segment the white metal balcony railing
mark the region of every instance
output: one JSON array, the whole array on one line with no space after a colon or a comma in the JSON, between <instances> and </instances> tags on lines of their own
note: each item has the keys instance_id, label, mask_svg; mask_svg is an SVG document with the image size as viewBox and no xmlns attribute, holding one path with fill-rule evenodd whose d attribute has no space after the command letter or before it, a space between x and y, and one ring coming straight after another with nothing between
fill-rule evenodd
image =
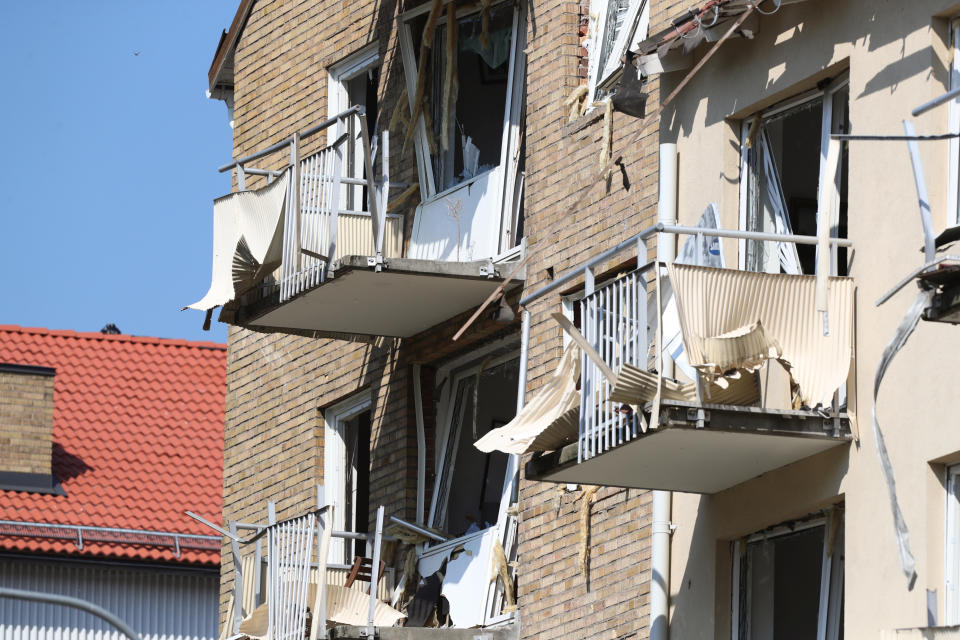
<instances>
[{"instance_id":1,"label":"white metal balcony railing","mask_svg":"<svg viewBox=\"0 0 960 640\"><path fill-rule=\"evenodd\" d=\"M578 302L583 334L597 350L605 363L615 371L619 371L625 363L645 369L649 342L647 335L647 292L645 274L646 268L642 268L629 273L587 295ZM640 418L638 414L621 412L618 404L609 400L612 390L611 382L605 378L597 364L585 354L581 354L581 381L579 458L586 459L640 435Z\"/></svg>"},{"instance_id":2,"label":"white metal balcony railing","mask_svg":"<svg viewBox=\"0 0 960 640\"><path fill-rule=\"evenodd\" d=\"M746 240L814 245L819 241L815 236L788 235L759 232L682 226L657 223L609 249L520 300L520 307L529 308L529 304L549 293L571 285L579 276L584 278L586 296L579 302L582 334L612 371L619 371L625 363L647 371L648 359L656 337L648 331L647 305L648 301L647 272L660 263L647 260L648 250L645 242L656 234L690 235L700 237L723 237ZM583 462L641 436L641 416L634 412L622 412L620 404L609 400L612 385L594 361L584 354L582 358L580 418L578 432L578 462ZM597 288L594 284L594 270L615 256L631 249L635 251L639 267L627 274ZM829 241L832 247L852 247L852 242L847 239L830 237ZM662 309L656 322L663 322Z\"/></svg>"},{"instance_id":3,"label":"white metal balcony railing","mask_svg":"<svg viewBox=\"0 0 960 640\"><path fill-rule=\"evenodd\" d=\"M402 249L403 217L397 214L386 214L387 196L391 187L389 176L389 133L383 131L378 145L371 145L367 130L366 114L362 106L354 106L321 123L258 152L218 168L220 172L236 169L238 189L245 189L247 175L266 176L268 183L287 173L289 177L285 208L279 286L280 304L325 281L330 274L332 263L344 255L369 255L373 266L379 269L384 255L398 256ZM280 169L270 170L253 167L250 163L282 151L289 151L289 163ZM301 158L302 146L308 138L329 129L333 132L322 149ZM350 158L352 141L359 139L361 143L362 158ZM375 178L373 170L379 153L380 176Z\"/></svg>"}]
</instances>

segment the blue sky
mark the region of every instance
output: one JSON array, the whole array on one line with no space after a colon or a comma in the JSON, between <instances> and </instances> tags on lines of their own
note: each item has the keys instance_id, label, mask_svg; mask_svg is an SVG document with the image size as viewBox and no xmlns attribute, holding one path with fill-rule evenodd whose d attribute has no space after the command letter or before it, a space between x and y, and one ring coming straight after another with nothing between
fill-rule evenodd
<instances>
[{"instance_id":1,"label":"blue sky","mask_svg":"<svg viewBox=\"0 0 960 640\"><path fill-rule=\"evenodd\" d=\"M216 173L216 167L230 161L232 136L224 103L205 98L208 71L221 31L229 25L239 1L127 2L1 2L0 7L0 202L0 262L6 275L0 305L0 323L94 332L112 321L126 334L220 341L226 340L226 326L215 322L209 332L202 331L203 313L179 309L203 296L210 282L212 198L230 191L230 175Z\"/></svg>"}]
</instances>

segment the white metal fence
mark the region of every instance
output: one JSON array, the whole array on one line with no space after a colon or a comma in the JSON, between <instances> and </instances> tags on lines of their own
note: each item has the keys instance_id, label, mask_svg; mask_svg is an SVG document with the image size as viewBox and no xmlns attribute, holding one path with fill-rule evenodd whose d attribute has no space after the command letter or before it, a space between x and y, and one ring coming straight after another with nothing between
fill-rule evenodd
<instances>
[{"instance_id":1,"label":"white metal fence","mask_svg":"<svg viewBox=\"0 0 960 640\"><path fill-rule=\"evenodd\" d=\"M624 363L646 369L648 345L647 324L647 291L644 270L635 270L597 289L578 302L582 333L613 371L619 371ZM611 385L594 362L583 354L582 359L580 421L578 449L578 461L582 462L636 437L640 434L640 419L637 414L621 412L619 404L610 402Z\"/></svg>"}]
</instances>

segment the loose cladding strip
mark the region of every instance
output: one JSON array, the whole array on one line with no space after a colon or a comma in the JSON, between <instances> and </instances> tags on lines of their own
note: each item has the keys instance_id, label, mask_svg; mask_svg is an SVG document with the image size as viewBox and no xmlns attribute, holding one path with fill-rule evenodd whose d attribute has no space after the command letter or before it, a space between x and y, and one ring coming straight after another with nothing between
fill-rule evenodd
<instances>
[{"instance_id":1,"label":"loose cladding strip","mask_svg":"<svg viewBox=\"0 0 960 640\"><path fill-rule=\"evenodd\" d=\"M824 337L821 319L816 310L816 276L763 273L675 264L667 267L676 293L685 347L691 364L710 377L719 377L725 371L707 358L706 338L717 337L759 321L768 337L782 348L782 358L799 387L803 403L808 406L830 405L833 392L847 379L852 356L854 283L851 278L831 276L828 303L835 329Z\"/></svg>"}]
</instances>

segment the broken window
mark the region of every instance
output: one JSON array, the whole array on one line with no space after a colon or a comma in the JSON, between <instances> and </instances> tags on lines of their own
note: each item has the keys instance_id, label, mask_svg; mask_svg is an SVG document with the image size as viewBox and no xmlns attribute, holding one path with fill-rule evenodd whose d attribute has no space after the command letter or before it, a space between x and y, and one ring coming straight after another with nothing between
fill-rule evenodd
<instances>
[{"instance_id":1,"label":"broken window","mask_svg":"<svg viewBox=\"0 0 960 640\"><path fill-rule=\"evenodd\" d=\"M765 112L744 122L743 132L741 202L744 225L747 230L771 233L817 236L818 193L825 164L830 133L847 133L849 97L847 79L843 78L830 84L827 88ZM816 246L760 241L744 241L742 245L745 269L757 271L813 274L815 270ZM847 237L847 190L848 152L844 143L836 179L835 202L825 204L825 211L831 212L830 237ZM831 274L847 275L847 249L832 247Z\"/></svg>"},{"instance_id":2,"label":"broken window","mask_svg":"<svg viewBox=\"0 0 960 640\"><path fill-rule=\"evenodd\" d=\"M516 412L516 399L520 361L514 356L503 356L497 359L488 358L453 375L450 397L446 402L446 416L439 416L447 426L441 445L439 471L431 509L431 525L455 537L490 527L497 523L508 467L508 456L501 452L483 453L472 445L492 429L502 426L511 420Z\"/></svg>"},{"instance_id":3,"label":"broken window","mask_svg":"<svg viewBox=\"0 0 960 640\"><path fill-rule=\"evenodd\" d=\"M836 640L842 638L843 622L843 524L840 510L835 510L823 517L774 528L749 537L746 543L735 543L733 639L740 640L775 638L779 640L803 639Z\"/></svg>"},{"instance_id":4,"label":"broken window","mask_svg":"<svg viewBox=\"0 0 960 640\"><path fill-rule=\"evenodd\" d=\"M945 605L946 620L943 622L948 625L955 625L960 624L960 582L960 465L955 465L947 468L946 540L945 551L946 560L945 581L946 600Z\"/></svg>"},{"instance_id":5,"label":"broken window","mask_svg":"<svg viewBox=\"0 0 960 640\"><path fill-rule=\"evenodd\" d=\"M525 29L519 29L524 13L507 1L490 7L485 15L475 7L456 11L456 28L447 28L447 10L438 18L429 47L424 44L424 34L429 18L429 4L407 13L401 31L401 44L411 110L418 94L424 96L414 134L422 199L416 213L410 251L413 258L466 261L496 256L518 245L522 231L522 207L523 159L520 123L522 118L523 42ZM408 131L396 132L395 141L407 138ZM418 87L418 78L423 78L424 87Z\"/></svg>"},{"instance_id":6,"label":"broken window","mask_svg":"<svg viewBox=\"0 0 960 640\"><path fill-rule=\"evenodd\" d=\"M327 503L334 506L333 524L334 530L368 533L370 462L370 437L371 415L369 395L365 394L334 406L325 412L324 457L324 483ZM334 537L331 541L329 562L351 564L355 556L364 556L363 542Z\"/></svg>"},{"instance_id":7,"label":"broken window","mask_svg":"<svg viewBox=\"0 0 960 640\"><path fill-rule=\"evenodd\" d=\"M630 44L646 39L649 21L649 9L647 0L595 0L591 5L590 45L589 57L588 94L594 101L601 100L609 95L618 76L617 72L624 66L621 60Z\"/></svg>"}]
</instances>

